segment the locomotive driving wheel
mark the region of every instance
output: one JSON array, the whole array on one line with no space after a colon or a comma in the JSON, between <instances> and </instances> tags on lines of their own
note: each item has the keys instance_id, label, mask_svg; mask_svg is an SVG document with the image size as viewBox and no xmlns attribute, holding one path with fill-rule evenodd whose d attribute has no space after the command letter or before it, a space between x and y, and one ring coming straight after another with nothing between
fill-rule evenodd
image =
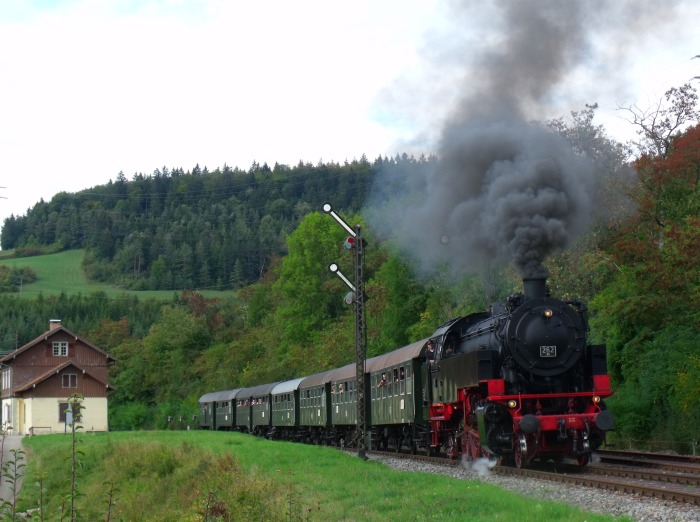
<instances>
[{"instance_id":1,"label":"locomotive driving wheel","mask_svg":"<svg viewBox=\"0 0 700 522\"><path fill-rule=\"evenodd\" d=\"M458 454L456 447L457 446L455 437L453 434L449 434L446 441L445 447L446 453L449 459L455 459Z\"/></svg>"},{"instance_id":2,"label":"locomotive driving wheel","mask_svg":"<svg viewBox=\"0 0 700 522\"><path fill-rule=\"evenodd\" d=\"M516 467L520 469L524 467L527 463L527 444L526 439L524 435L520 435L519 437L515 436L513 444L513 460Z\"/></svg>"},{"instance_id":3,"label":"locomotive driving wheel","mask_svg":"<svg viewBox=\"0 0 700 522\"><path fill-rule=\"evenodd\" d=\"M465 453L468 461L471 462L475 461L479 458L481 450L480 445L479 436L470 430L464 436L466 444Z\"/></svg>"}]
</instances>

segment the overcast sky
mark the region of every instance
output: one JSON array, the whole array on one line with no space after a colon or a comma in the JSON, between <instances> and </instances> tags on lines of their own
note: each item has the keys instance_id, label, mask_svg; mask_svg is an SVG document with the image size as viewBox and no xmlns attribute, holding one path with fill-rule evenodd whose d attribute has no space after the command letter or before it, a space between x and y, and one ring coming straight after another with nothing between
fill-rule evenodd
<instances>
[{"instance_id":1,"label":"overcast sky","mask_svg":"<svg viewBox=\"0 0 700 522\"><path fill-rule=\"evenodd\" d=\"M477 70L469 58L498 43L500 26L488 16L477 16L483 2L451 0L297 0L0 0L0 197L0 223L11 214L21 215L41 198L48 200L59 191L73 192L113 180L121 170L129 180L136 172L150 174L157 168L206 166L211 170L225 165L247 169L253 161L294 165L299 162L338 161L400 153L433 153L440 126ZM586 103L600 103L597 123L605 125L610 135L624 142L635 133L616 108L636 103L645 108L658 101L666 90L700 74L700 41L700 1L655 2L665 8L652 13L635 13L637 2L619 0L612 15L592 18L593 42L571 68L570 74L552 93L547 103L533 112L541 120L583 109ZM585 1L587 7L606 5L600 1ZM612 18L620 30L610 30Z\"/></svg>"}]
</instances>

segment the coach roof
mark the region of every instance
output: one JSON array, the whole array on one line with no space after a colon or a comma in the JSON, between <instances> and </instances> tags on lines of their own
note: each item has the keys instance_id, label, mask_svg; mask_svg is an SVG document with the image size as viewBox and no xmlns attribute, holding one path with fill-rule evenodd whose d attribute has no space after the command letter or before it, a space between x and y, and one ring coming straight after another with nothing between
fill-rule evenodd
<instances>
[{"instance_id":1,"label":"coach roof","mask_svg":"<svg viewBox=\"0 0 700 522\"><path fill-rule=\"evenodd\" d=\"M271 390L280 382L275 382L275 383L259 385L254 387L246 388L241 389L235 398L238 400L267 395L270 394Z\"/></svg>"},{"instance_id":2,"label":"coach roof","mask_svg":"<svg viewBox=\"0 0 700 522\"><path fill-rule=\"evenodd\" d=\"M232 390L221 391L215 392L211 392L204 395L199 399L198 403L204 403L221 401L225 401L235 399L237 394L241 389L234 389Z\"/></svg>"},{"instance_id":3,"label":"coach roof","mask_svg":"<svg viewBox=\"0 0 700 522\"><path fill-rule=\"evenodd\" d=\"M420 356L427 343L427 338L386 354L375 357L366 362L366 372L370 373L380 371L380 370L404 363Z\"/></svg>"},{"instance_id":4,"label":"coach roof","mask_svg":"<svg viewBox=\"0 0 700 522\"><path fill-rule=\"evenodd\" d=\"M303 377L279 383L271 390L271 394L274 395L296 391L300 384L304 379Z\"/></svg>"}]
</instances>

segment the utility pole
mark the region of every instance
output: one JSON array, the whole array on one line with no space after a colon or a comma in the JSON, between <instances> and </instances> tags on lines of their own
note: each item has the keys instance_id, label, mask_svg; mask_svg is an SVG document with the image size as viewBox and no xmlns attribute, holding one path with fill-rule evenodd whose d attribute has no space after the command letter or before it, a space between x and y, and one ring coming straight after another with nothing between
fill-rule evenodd
<instances>
[{"instance_id":1,"label":"utility pole","mask_svg":"<svg viewBox=\"0 0 700 522\"><path fill-rule=\"evenodd\" d=\"M360 225L355 225L354 230L344 220L333 211L331 205L327 203L323 205L323 211L330 215L348 232L349 236L345 241L344 248L354 251L354 285L340 271L336 263L330 263L329 270L334 273L350 288L351 292L347 294L344 300L346 304L353 304L355 313L355 334L357 409L357 424L355 441L358 445L358 456L366 459L366 445L365 441L366 429L365 400L365 368L366 346L366 323L364 311L364 291L363 268L364 242Z\"/></svg>"}]
</instances>

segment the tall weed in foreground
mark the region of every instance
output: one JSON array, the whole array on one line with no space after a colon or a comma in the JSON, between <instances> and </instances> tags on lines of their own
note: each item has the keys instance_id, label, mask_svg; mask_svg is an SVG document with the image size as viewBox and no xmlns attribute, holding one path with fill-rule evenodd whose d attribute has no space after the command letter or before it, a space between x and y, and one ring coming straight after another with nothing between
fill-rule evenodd
<instances>
[{"instance_id":1,"label":"tall weed in foreground","mask_svg":"<svg viewBox=\"0 0 700 522\"><path fill-rule=\"evenodd\" d=\"M77 436L78 432L84 428L80 425L76 423L81 419L81 412L83 408L82 401L85 398L80 394L73 394L69 399L69 410L66 415L70 415L71 441L71 451L70 458L71 464L70 487L70 492L63 506L62 517L66 514L71 522L75 522L78 515L76 501L78 495L77 488L77 482L78 468L81 464L81 458L84 457L84 453L77 449L77 445L80 440Z\"/></svg>"}]
</instances>

